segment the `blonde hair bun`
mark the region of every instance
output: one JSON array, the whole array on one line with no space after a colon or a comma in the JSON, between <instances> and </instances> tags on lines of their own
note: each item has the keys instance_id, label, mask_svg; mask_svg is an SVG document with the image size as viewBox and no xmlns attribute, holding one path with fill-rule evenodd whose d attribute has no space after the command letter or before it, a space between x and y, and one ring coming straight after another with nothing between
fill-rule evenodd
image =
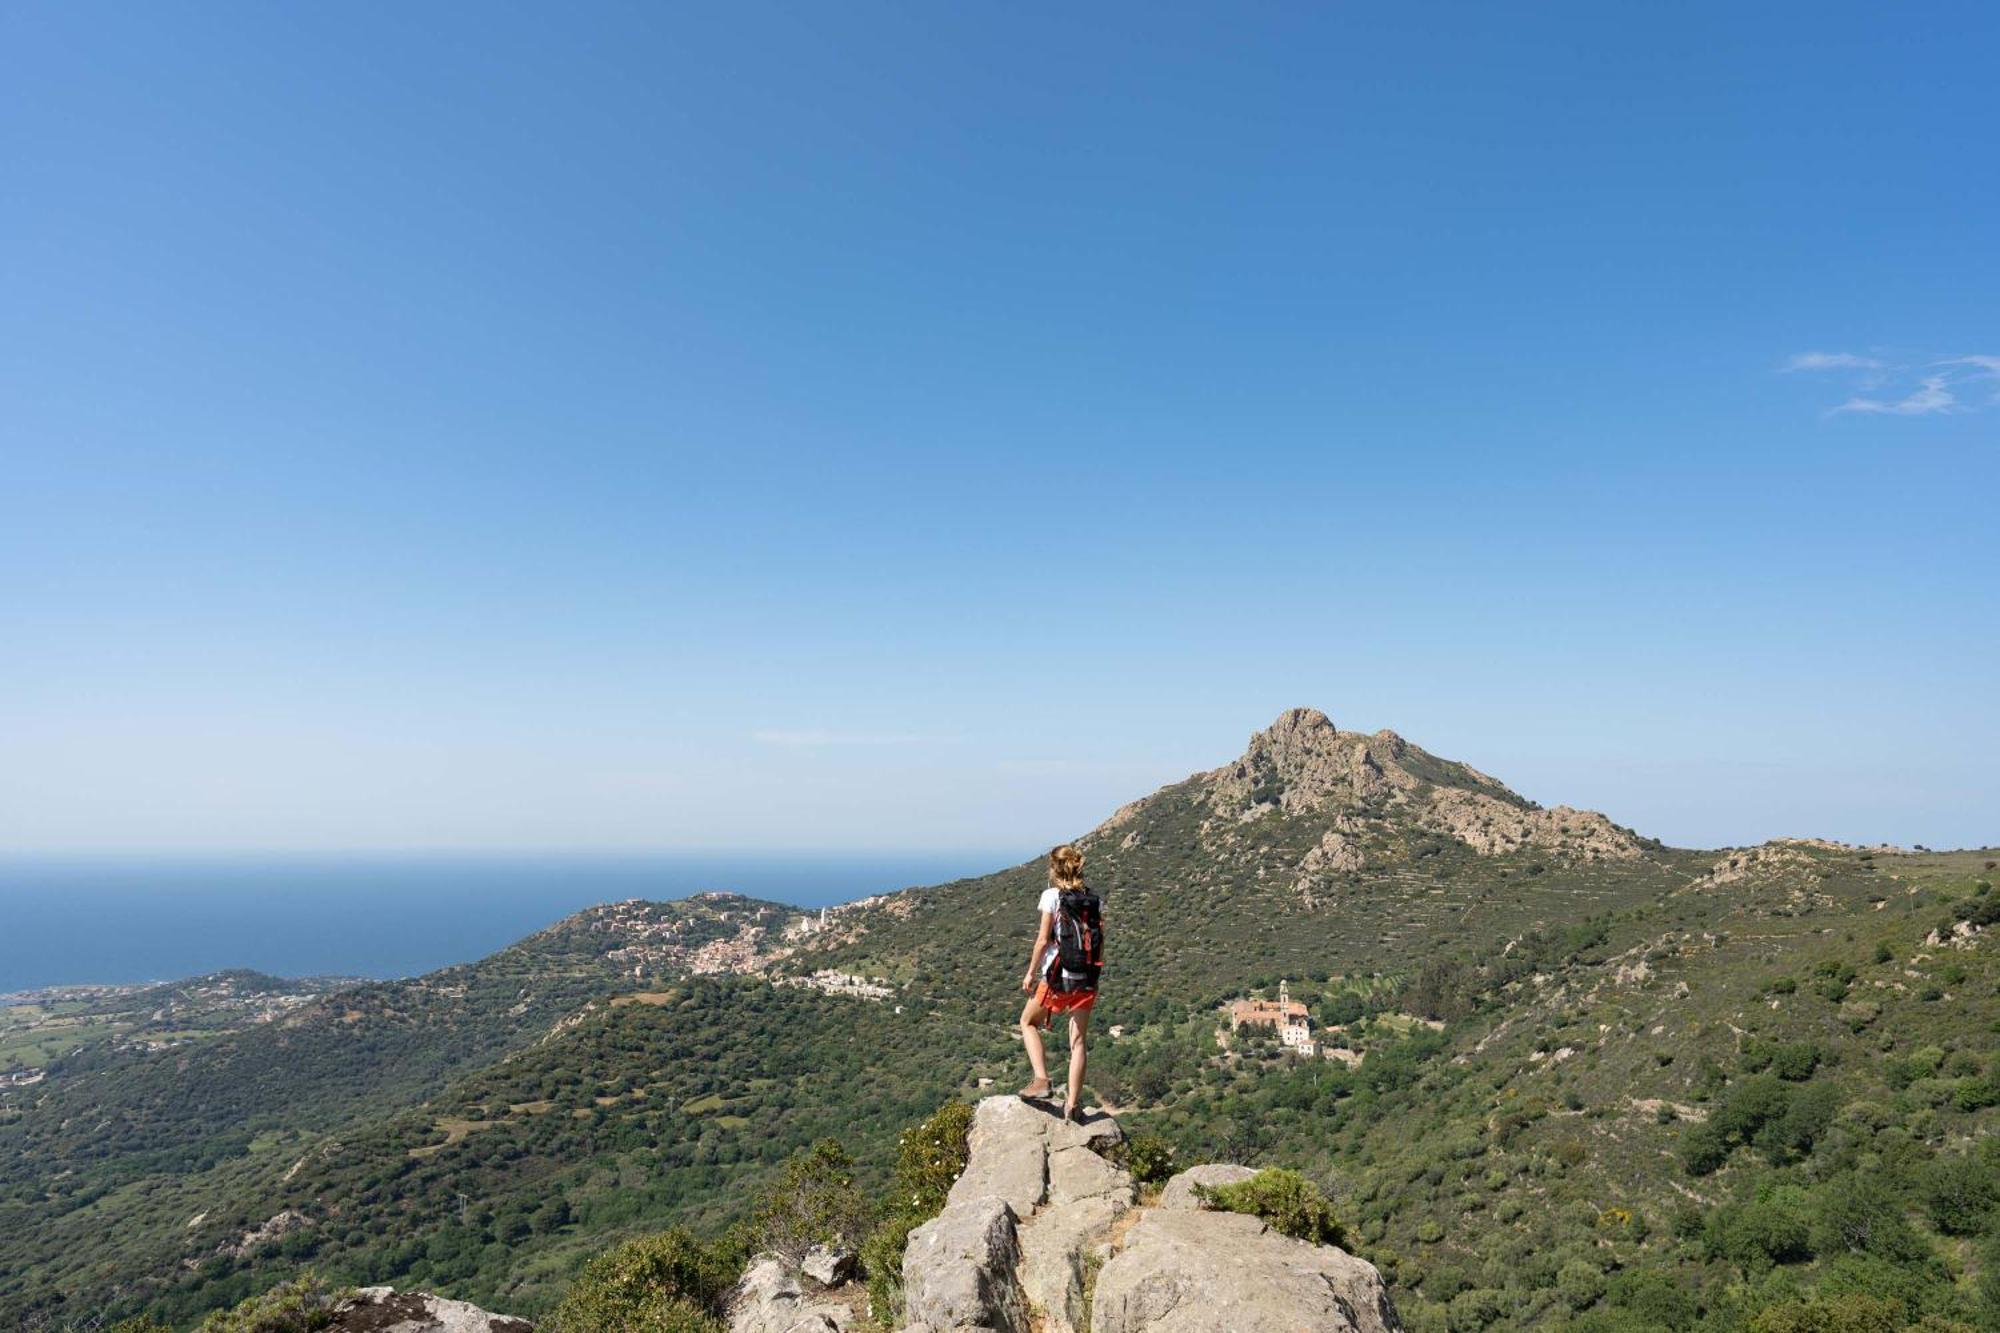
<instances>
[{"instance_id":1,"label":"blonde hair bun","mask_svg":"<svg viewBox=\"0 0 2000 1333\"><path fill-rule=\"evenodd\" d=\"M1049 882L1051 886L1064 891L1075 891L1084 889L1083 870L1083 855L1074 845L1064 844L1052 849L1048 856Z\"/></svg>"}]
</instances>

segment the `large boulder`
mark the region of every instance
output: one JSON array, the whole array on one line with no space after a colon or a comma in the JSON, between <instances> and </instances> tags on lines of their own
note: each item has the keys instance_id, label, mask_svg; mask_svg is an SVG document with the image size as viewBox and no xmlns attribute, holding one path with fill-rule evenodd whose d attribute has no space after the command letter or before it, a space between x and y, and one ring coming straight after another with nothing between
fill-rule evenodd
<instances>
[{"instance_id":1,"label":"large boulder","mask_svg":"<svg viewBox=\"0 0 2000 1333\"><path fill-rule=\"evenodd\" d=\"M968 1162L948 1196L948 1206L989 1196L1003 1198L1018 1219L1028 1216L1042 1202L1046 1189L1047 1128L1057 1120L1046 1111L1013 1096L993 1096L979 1101L968 1134Z\"/></svg>"},{"instance_id":2,"label":"large boulder","mask_svg":"<svg viewBox=\"0 0 2000 1333\"><path fill-rule=\"evenodd\" d=\"M800 1265L801 1275L820 1288L830 1288L840 1286L854 1277L858 1266L858 1257L852 1249L842 1246L815 1245L807 1253Z\"/></svg>"},{"instance_id":3,"label":"large boulder","mask_svg":"<svg viewBox=\"0 0 2000 1333\"><path fill-rule=\"evenodd\" d=\"M1258 1173L1254 1169L1239 1165L1216 1163L1196 1166L1175 1174L1165 1186L1157 1202L1158 1208L1176 1210L1198 1210L1203 1206L1196 1192L1196 1186L1208 1188L1237 1183L1253 1178Z\"/></svg>"},{"instance_id":4,"label":"large boulder","mask_svg":"<svg viewBox=\"0 0 2000 1333\"><path fill-rule=\"evenodd\" d=\"M849 1312L844 1308L817 1308L809 1303L792 1268L777 1257L764 1255L754 1261L739 1284L730 1307L730 1333L840 1333L847 1325Z\"/></svg>"},{"instance_id":5,"label":"large boulder","mask_svg":"<svg viewBox=\"0 0 2000 1333\"><path fill-rule=\"evenodd\" d=\"M1043 1333L1083 1333L1083 1292L1087 1258L1130 1205L1129 1190L1124 1197L1110 1194L1051 1204L1020 1229L1020 1280L1026 1298L1044 1317Z\"/></svg>"},{"instance_id":6,"label":"large boulder","mask_svg":"<svg viewBox=\"0 0 2000 1333\"><path fill-rule=\"evenodd\" d=\"M398 1292L388 1286L364 1287L336 1307L329 1333L532 1333L532 1325L523 1319L493 1314L471 1304L416 1292Z\"/></svg>"},{"instance_id":7,"label":"large boulder","mask_svg":"<svg viewBox=\"0 0 2000 1333\"><path fill-rule=\"evenodd\" d=\"M902 1266L908 1327L928 1333L965 1333L970 1330L987 1330L991 1333L1029 1333L1029 1319L1016 1271L1020 1259L1015 1212L1006 1199L995 1194L949 1203L939 1216L910 1232Z\"/></svg>"},{"instance_id":8,"label":"large boulder","mask_svg":"<svg viewBox=\"0 0 2000 1333\"><path fill-rule=\"evenodd\" d=\"M1128 1207L1135 1199L1133 1180L1127 1171L1112 1164L1090 1147L1077 1146L1052 1151L1048 1157L1048 1202L1052 1205L1062 1205L1095 1198L1115 1199Z\"/></svg>"},{"instance_id":9,"label":"large boulder","mask_svg":"<svg viewBox=\"0 0 2000 1333\"><path fill-rule=\"evenodd\" d=\"M1401 1327L1378 1271L1371 1265L1335 1247L1314 1245L1275 1233L1259 1218L1241 1214L1162 1208L1147 1211L1126 1235L1121 1249L1100 1271L1093 1295L1092 1333L1293 1333L1399 1333Z\"/></svg>"}]
</instances>

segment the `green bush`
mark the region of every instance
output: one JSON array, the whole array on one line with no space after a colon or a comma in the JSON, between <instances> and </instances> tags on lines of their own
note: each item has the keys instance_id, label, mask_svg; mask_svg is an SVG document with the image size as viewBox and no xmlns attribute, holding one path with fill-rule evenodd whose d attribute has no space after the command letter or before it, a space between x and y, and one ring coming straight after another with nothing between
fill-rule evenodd
<instances>
[{"instance_id":1,"label":"green bush","mask_svg":"<svg viewBox=\"0 0 2000 1333\"><path fill-rule=\"evenodd\" d=\"M1886 1185L1872 1177L1850 1174L1831 1180L1819 1190L1817 1214L1813 1224L1813 1246L1819 1255L1869 1254L1898 1264L1928 1258L1928 1248L1904 1215L1904 1205Z\"/></svg>"},{"instance_id":2,"label":"green bush","mask_svg":"<svg viewBox=\"0 0 2000 1333\"><path fill-rule=\"evenodd\" d=\"M1721 1167L1728 1157L1731 1147L1728 1137L1712 1122L1705 1121L1691 1125L1681 1133L1678 1149L1685 1168L1690 1175L1700 1176L1710 1174Z\"/></svg>"},{"instance_id":3,"label":"green bush","mask_svg":"<svg viewBox=\"0 0 2000 1333\"><path fill-rule=\"evenodd\" d=\"M1213 1187L1196 1186L1196 1193L1203 1203L1216 1209L1259 1216L1280 1233L1317 1244L1341 1244L1346 1231L1318 1186L1293 1169L1275 1168L1263 1170L1248 1180Z\"/></svg>"},{"instance_id":4,"label":"green bush","mask_svg":"<svg viewBox=\"0 0 2000 1333\"><path fill-rule=\"evenodd\" d=\"M1137 1183L1144 1185L1161 1183L1174 1173L1175 1149L1163 1136L1148 1132L1140 1132L1129 1137L1124 1143L1122 1152L1123 1164Z\"/></svg>"},{"instance_id":5,"label":"green bush","mask_svg":"<svg viewBox=\"0 0 2000 1333\"><path fill-rule=\"evenodd\" d=\"M1746 1203L1724 1205L1710 1214L1703 1229L1703 1246L1710 1255L1725 1259L1752 1273L1764 1271L1775 1265L1800 1262L1812 1256L1810 1227L1803 1197L1796 1188L1782 1187Z\"/></svg>"},{"instance_id":6,"label":"green bush","mask_svg":"<svg viewBox=\"0 0 2000 1333\"><path fill-rule=\"evenodd\" d=\"M174 1333L169 1327L146 1315L141 1315L124 1319L110 1326L108 1333Z\"/></svg>"},{"instance_id":7,"label":"green bush","mask_svg":"<svg viewBox=\"0 0 2000 1333\"><path fill-rule=\"evenodd\" d=\"M1749 1333L1904 1333L1906 1327L1901 1309L1892 1303L1859 1294L1850 1294L1842 1297L1789 1302L1765 1309L1751 1319L1748 1326Z\"/></svg>"},{"instance_id":8,"label":"green bush","mask_svg":"<svg viewBox=\"0 0 2000 1333\"><path fill-rule=\"evenodd\" d=\"M738 1278L739 1256L703 1245L686 1231L677 1228L626 1243L588 1263L554 1313L541 1327L544 1333L595 1333L612 1328L624 1333L721 1333L725 1325L716 1317L722 1300Z\"/></svg>"},{"instance_id":9,"label":"green bush","mask_svg":"<svg viewBox=\"0 0 2000 1333\"><path fill-rule=\"evenodd\" d=\"M307 1276L282 1284L229 1310L212 1313L199 1326L199 1333L314 1333L333 1323L335 1305L351 1293L333 1289L315 1276Z\"/></svg>"},{"instance_id":10,"label":"green bush","mask_svg":"<svg viewBox=\"0 0 2000 1333\"><path fill-rule=\"evenodd\" d=\"M856 1249L868 1231L872 1212L867 1200L856 1188L853 1161L841 1143L829 1137L787 1160L778 1182L765 1197L751 1226L752 1249L771 1252L796 1266L813 1247L820 1245Z\"/></svg>"},{"instance_id":11,"label":"green bush","mask_svg":"<svg viewBox=\"0 0 2000 1333\"><path fill-rule=\"evenodd\" d=\"M2000 1183L1993 1164L1966 1156L1940 1158L1924 1169L1919 1184L1919 1199L1933 1224L1943 1234L1965 1236L1978 1235L1986 1230L1996 1201L2000 1201Z\"/></svg>"},{"instance_id":12,"label":"green bush","mask_svg":"<svg viewBox=\"0 0 2000 1333\"><path fill-rule=\"evenodd\" d=\"M1633 1316L1634 1328L1684 1330L1693 1326L1700 1312L1694 1297L1675 1283L1667 1274L1655 1271L1639 1271L1620 1274L1611 1281L1606 1299L1609 1306Z\"/></svg>"},{"instance_id":13,"label":"green bush","mask_svg":"<svg viewBox=\"0 0 2000 1333\"><path fill-rule=\"evenodd\" d=\"M1780 1078L1790 1081L1799 1082L1809 1079L1824 1058L1819 1044L1809 1040L1782 1044L1774 1048L1771 1054L1770 1070Z\"/></svg>"}]
</instances>

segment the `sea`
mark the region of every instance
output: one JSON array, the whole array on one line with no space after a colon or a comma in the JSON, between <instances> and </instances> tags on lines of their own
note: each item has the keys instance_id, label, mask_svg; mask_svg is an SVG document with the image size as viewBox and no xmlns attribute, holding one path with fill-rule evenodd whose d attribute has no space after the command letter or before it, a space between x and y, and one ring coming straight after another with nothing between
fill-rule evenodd
<instances>
[{"instance_id":1,"label":"sea","mask_svg":"<svg viewBox=\"0 0 2000 1333\"><path fill-rule=\"evenodd\" d=\"M1027 860L1027 850L989 852L579 855L313 855L198 857L0 857L0 994L46 986L171 980L230 968L250 968L281 976L403 977L485 956L585 906L634 898L670 899L721 889L807 908L832 905L883 892L986 873Z\"/></svg>"}]
</instances>

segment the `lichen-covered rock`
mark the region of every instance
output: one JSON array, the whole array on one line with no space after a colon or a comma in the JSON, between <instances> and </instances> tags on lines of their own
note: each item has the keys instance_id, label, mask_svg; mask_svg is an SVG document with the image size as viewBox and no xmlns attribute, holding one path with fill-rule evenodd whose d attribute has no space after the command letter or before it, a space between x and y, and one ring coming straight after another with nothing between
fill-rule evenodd
<instances>
[{"instance_id":1,"label":"lichen-covered rock","mask_svg":"<svg viewBox=\"0 0 2000 1333\"><path fill-rule=\"evenodd\" d=\"M1092 1306L1092 1333L1356 1333L1399 1333L1401 1325L1375 1267L1333 1246L1317 1246L1272 1232L1261 1219L1241 1214L1171 1209L1147 1210L1097 1277Z\"/></svg>"},{"instance_id":2,"label":"lichen-covered rock","mask_svg":"<svg viewBox=\"0 0 2000 1333\"><path fill-rule=\"evenodd\" d=\"M1201 1165L1185 1170L1173 1176L1164 1187L1156 1206L1163 1209L1196 1210L1203 1207L1195 1191L1196 1185L1208 1188L1237 1183L1253 1178L1257 1173L1254 1169L1239 1165L1215 1163Z\"/></svg>"},{"instance_id":3,"label":"lichen-covered rock","mask_svg":"<svg viewBox=\"0 0 2000 1333\"><path fill-rule=\"evenodd\" d=\"M1048 1127L1058 1120L1046 1110L1011 1096L992 1096L979 1101L968 1136L968 1164L948 1194L948 1206L994 1195L1006 1201L1016 1217L1027 1217L1045 1198Z\"/></svg>"},{"instance_id":4,"label":"lichen-covered rock","mask_svg":"<svg viewBox=\"0 0 2000 1333\"><path fill-rule=\"evenodd\" d=\"M970 1330L988 1330L992 1333L1028 1333L1029 1321L1016 1270L1020 1258L1014 1210L997 1194L948 1203L942 1214L910 1232L902 1267L908 1326L929 1333L959 1333Z\"/></svg>"},{"instance_id":5,"label":"lichen-covered rock","mask_svg":"<svg viewBox=\"0 0 2000 1333\"><path fill-rule=\"evenodd\" d=\"M822 1288L834 1287L849 1281L855 1274L858 1262L857 1254L851 1248L817 1245L808 1251L800 1266L802 1276Z\"/></svg>"},{"instance_id":6,"label":"lichen-covered rock","mask_svg":"<svg viewBox=\"0 0 2000 1333\"><path fill-rule=\"evenodd\" d=\"M789 1265L768 1254L755 1259L738 1286L730 1307L730 1333L838 1333L847 1327L851 1313L844 1307L819 1308L810 1303Z\"/></svg>"},{"instance_id":7,"label":"lichen-covered rock","mask_svg":"<svg viewBox=\"0 0 2000 1333\"><path fill-rule=\"evenodd\" d=\"M523 1319L490 1313L471 1304L416 1292L398 1292L387 1286L361 1288L353 1297L337 1305L328 1333L532 1333L532 1325Z\"/></svg>"},{"instance_id":8,"label":"lichen-covered rock","mask_svg":"<svg viewBox=\"0 0 2000 1333\"><path fill-rule=\"evenodd\" d=\"M1020 1229L1020 1279L1023 1290L1032 1307L1044 1314L1044 1333L1082 1333L1084 1276L1088 1253L1105 1237L1113 1223L1130 1208L1129 1190L1124 1196L1108 1195L1049 1205Z\"/></svg>"},{"instance_id":9,"label":"lichen-covered rock","mask_svg":"<svg viewBox=\"0 0 2000 1333\"><path fill-rule=\"evenodd\" d=\"M1062 1205L1093 1198L1113 1198L1129 1206L1134 1201L1135 1195L1131 1174L1107 1160L1091 1147L1078 1145L1049 1152L1047 1165L1048 1179L1047 1195L1050 1205Z\"/></svg>"}]
</instances>

